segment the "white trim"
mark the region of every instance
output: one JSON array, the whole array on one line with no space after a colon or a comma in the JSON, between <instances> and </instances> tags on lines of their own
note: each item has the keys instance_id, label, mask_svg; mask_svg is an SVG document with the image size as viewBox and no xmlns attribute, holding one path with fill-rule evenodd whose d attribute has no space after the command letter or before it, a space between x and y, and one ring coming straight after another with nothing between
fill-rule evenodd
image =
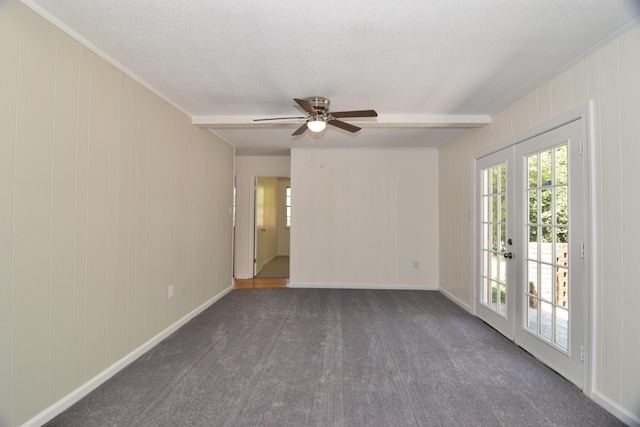
<instances>
[{"instance_id":1,"label":"white trim","mask_svg":"<svg viewBox=\"0 0 640 427\"><path fill-rule=\"evenodd\" d=\"M79 401L89 393L97 388L131 363L147 352L199 314L209 307L228 293L233 290L233 286L230 286L192 311L122 358L79 387L23 424L22 427L40 426L49 421Z\"/></svg>"},{"instance_id":2,"label":"white trim","mask_svg":"<svg viewBox=\"0 0 640 427\"><path fill-rule=\"evenodd\" d=\"M465 303L461 300L446 290L442 288L438 288L439 292L443 294L446 297L469 313L475 315L473 308L469 305Z\"/></svg>"},{"instance_id":3,"label":"white trim","mask_svg":"<svg viewBox=\"0 0 640 427\"><path fill-rule=\"evenodd\" d=\"M192 114L162 93L126 67L103 51L55 17L32 0L21 0L22 3L43 17L54 25L103 59L128 76L138 83L185 115L193 120Z\"/></svg>"},{"instance_id":4,"label":"white trim","mask_svg":"<svg viewBox=\"0 0 640 427\"><path fill-rule=\"evenodd\" d=\"M475 152L471 155L476 160L517 144L536 137L571 122L581 119L588 123L591 102L589 102L569 110L535 126L488 147ZM592 137L588 133L587 137Z\"/></svg>"},{"instance_id":5,"label":"white trim","mask_svg":"<svg viewBox=\"0 0 640 427\"><path fill-rule=\"evenodd\" d=\"M640 418L618 404L614 402L610 399L598 391L594 391L591 399L615 416L620 420L629 426L640 426Z\"/></svg>"},{"instance_id":6,"label":"white trim","mask_svg":"<svg viewBox=\"0 0 640 427\"><path fill-rule=\"evenodd\" d=\"M487 115L417 115L379 114L375 121L365 118L353 118L349 122L365 128L473 128L482 127L491 123L491 117ZM194 116L191 123L200 127L211 129L235 129L258 128L294 128L299 126L304 117L290 119L274 122L256 122L255 120L267 119L272 118L269 116Z\"/></svg>"},{"instance_id":7,"label":"white trim","mask_svg":"<svg viewBox=\"0 0 640 427\"><path fill-rule=\"evenodd\" d=\"M437 286L396 284L398 285L388 284L350 284L328 283L292 283L290 282L287 287L292 288L330 289L358 289L381 290L414 290L437 291L441 289Z\"/></svg>"}]
</instances>

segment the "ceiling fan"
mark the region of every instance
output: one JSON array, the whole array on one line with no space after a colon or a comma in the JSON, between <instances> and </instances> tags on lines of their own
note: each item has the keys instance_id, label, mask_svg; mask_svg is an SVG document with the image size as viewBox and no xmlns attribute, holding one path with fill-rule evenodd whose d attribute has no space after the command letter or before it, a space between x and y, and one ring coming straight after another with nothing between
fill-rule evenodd
<instances>
[{"instance_id":1,"label":"ceiling fan","mask_svg":"<svg viewBox=\"0 0 640 427\"><path fill-rule=\"evenodd\" d=\"M353 133L359 131L361 128L337 119L340 118L363 117L377 117L376 111L372 110L345 111L337 112L329 112L330 100L322 97L309 97L311 98L301 99L294 98L294 101L308 113L308 116L286 117L259 119L254 119L254 121L284 120L289 119L305 119L305 123L292 134L292 136L302 135L308 129L313 132L320 132L325 129L327 124L340 128Z\"/></svg>"}]
</instances>

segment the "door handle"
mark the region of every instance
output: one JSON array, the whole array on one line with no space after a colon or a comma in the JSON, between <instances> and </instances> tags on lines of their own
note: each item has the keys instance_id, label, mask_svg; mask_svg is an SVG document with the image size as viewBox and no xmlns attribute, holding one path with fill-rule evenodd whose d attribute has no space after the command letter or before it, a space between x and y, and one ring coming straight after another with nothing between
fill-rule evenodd
<instances>
[{"instance_id":1,"label":"door handle","mask_svg":"<svg viewBox=\"0 0 640 427\"><path fill-rule=\"evenodd\" d=\"M513 258L513 256L512 252L505 252L507 251L503 252L503 256L506 258L511 259Z\"/></svg>"}]
</instances>

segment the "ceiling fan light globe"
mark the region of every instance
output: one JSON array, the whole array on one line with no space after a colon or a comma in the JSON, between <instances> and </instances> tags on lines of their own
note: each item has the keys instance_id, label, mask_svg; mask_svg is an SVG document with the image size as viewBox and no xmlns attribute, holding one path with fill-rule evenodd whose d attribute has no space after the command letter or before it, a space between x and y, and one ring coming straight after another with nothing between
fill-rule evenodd
<instances>
[{"instance_id":1,"label":"ceiling fan light globe","mask_svg":"<svg viewBox=\"0 0 640 427\"><path fill-rule=\"evenodd\" d=\"M315 133L323 131L326 127L327 123L323 120L312 120L307 122L307 126L309 130Z\"/></svg>"}]
</instances>

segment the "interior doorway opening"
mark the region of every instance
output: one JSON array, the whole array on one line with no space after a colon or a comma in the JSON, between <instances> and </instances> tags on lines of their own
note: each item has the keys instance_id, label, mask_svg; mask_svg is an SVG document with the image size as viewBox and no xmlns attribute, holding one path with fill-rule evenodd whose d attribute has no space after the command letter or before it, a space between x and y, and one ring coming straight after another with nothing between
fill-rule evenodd
<instances>
[{"instance_id":1,"label":"interior doorway opening","mask_svg":"<svg viewBox=\"0 0 640 427\"><path fill-rule=\"evenodd\" d=\"M289 278L290 242L291 206L291 182L289 177L282 177L264 176L255 178L254 193L254 249L253 278Z\"/></svg>"}]
</instances>

